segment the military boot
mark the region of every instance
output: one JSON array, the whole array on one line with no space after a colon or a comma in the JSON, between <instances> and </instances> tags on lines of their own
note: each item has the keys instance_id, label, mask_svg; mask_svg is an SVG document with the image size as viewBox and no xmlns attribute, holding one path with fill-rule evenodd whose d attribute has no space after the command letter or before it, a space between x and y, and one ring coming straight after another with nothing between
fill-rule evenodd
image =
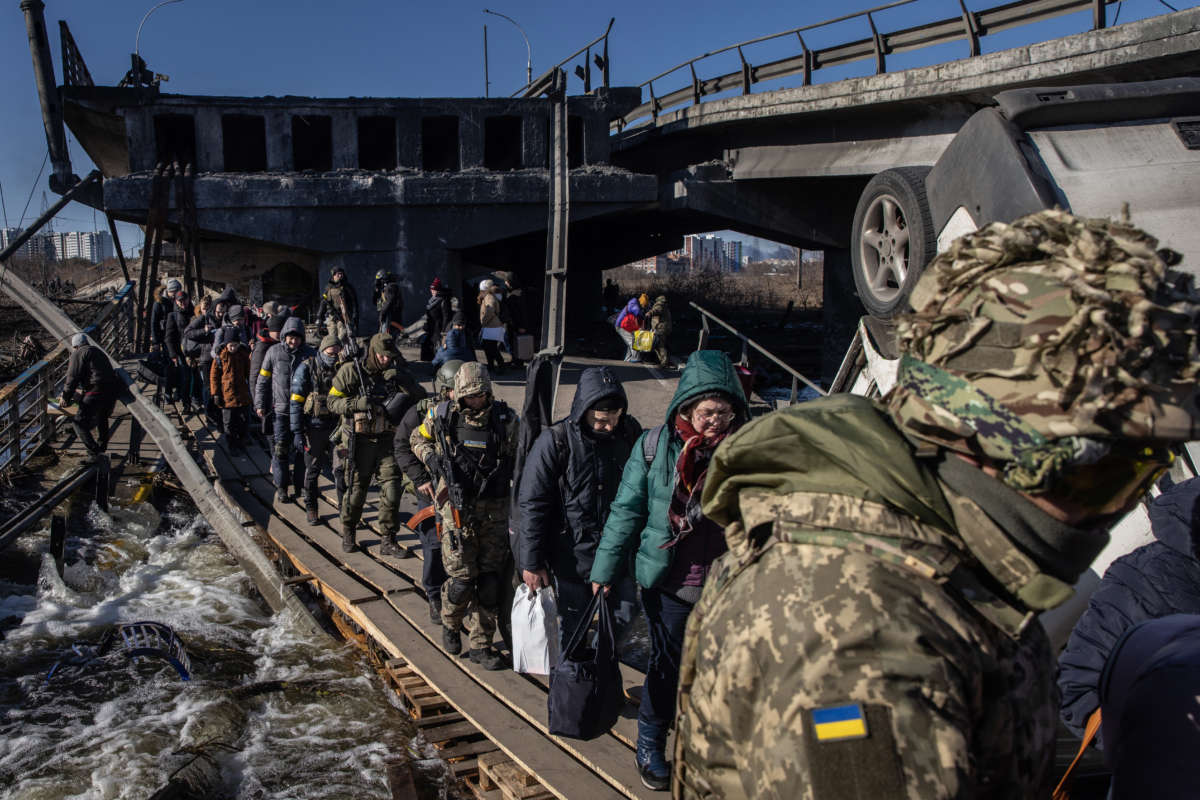
<instances>
[{"instance_id":1,"label":"military boot","mask_svg":"<svg viewBox=\"0 0 1200 800\"><path fill-rule=\"evenodd\" d=\"M428 602L431 622L435 624L441 624L441 614L442 606L440 594L434 593L429 595Z\"/></svg>"},{"instance_id":2,"label":"military boot","mask_svg":"<svg viewBox=\"0 0 1200 800\"><path fill-rule=\"evenodd\" d=\"M308 524L315 524L319 523L319 513L316 505L306 505L306 516Z\"/></svg>"},{"instance_id":3,"label":"military boot","mask_svg":"<svg viewBox=\"0 0 1200 800\"><path fill-rule=\"evenodd\" d=\"M342 536L342 550L346 553L350 553L356 551L355 534L355 528L344 524Z\"/></svg>"},{"instance_id":4,"label":"military boot","mask_svg":"<svg viewBox=\"0 0 1200 800\"><path fill-rule=\"evenodd\" d=\"M495 652L491 647L476 649L470 649L469 654L471 661L481 666L486 670L493 671L501 669L504 665L500 655Z\"/></svg>"},{"instance_id":5,"label":"military boot","mask_svg":"<svg viewBox=\"0 0 1200 800\"><path fill-rule=\"evenodd\" d=\"M386 533L380 549L380 554L382 555L405 559L412 557L412 552L408 547L397 542L395 533Z\"/></svg>"},{"instance_id":6,"label":"military boot","mask_svg":"<svg viewBox=\"0 0 1200 800\"><path fill-rule=\"evenodd\" d=\"M461 653L462 647L461 637L458 630L443 626L443 645L446 652L452 655L457 655Z\"/></svg>"}]
</instances>

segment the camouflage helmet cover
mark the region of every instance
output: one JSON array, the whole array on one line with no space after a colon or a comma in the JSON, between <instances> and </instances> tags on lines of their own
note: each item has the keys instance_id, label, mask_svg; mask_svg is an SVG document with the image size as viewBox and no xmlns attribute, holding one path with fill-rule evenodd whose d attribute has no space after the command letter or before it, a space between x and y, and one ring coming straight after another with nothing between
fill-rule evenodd
<instances>
[{"instance_id":1,"label":"camouflage helmet cover","mask_svg":"<svg viewBox=\"0 0 1200 800\"><path fill-rule=\"evenodd\" d=\"M928 266L911 294L913 312L898 319L897 336L902 355L897 386L886 400L892 416L909 437L966 454L1005 462L1004 481L1021 491L1044 491L1065 467L1092 462L1107 453L1112 439L1175 442L1192 440L1200 433L1197 377L1199 369L1196 334L1200 300L1188 277L1169 271L1154 238L1127 223L1083 218L1048 209L1007 224L995 223L960 239Z\"/></svg>"},{"instance_id":2,"label":"camouflage helmet cover","mask_svg":"<svg viewBox=\"0 0 1200 800\"><path fill-rule=\"evenodd\" d=\"M482 393L490 396L492 392L489 372L483 364L473 361L464 363L458 370L454 377L454 388L455 398L458 399Z\"/></svg>"}]
</instances>

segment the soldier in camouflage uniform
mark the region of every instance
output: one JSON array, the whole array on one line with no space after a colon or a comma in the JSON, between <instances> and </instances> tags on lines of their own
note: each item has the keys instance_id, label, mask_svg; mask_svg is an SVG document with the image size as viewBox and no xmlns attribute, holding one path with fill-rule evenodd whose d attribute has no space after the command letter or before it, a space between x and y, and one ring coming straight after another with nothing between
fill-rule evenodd
<instances>
[{"instance_id":1,"label":"soldier in camouflage uniform","mask_svg":"<svg viewBox=\"0 0 1200 800\"><path fill-rule=\"evenodd\" d=\"M928 267L912 294L913 313L898 322L901 361L897 386L880 405L855 396L830 397L770 415L730 438L714 457L704 495L704 513L724 524L729 552L717 563L689 623L681 667L673 789L674 797L920 798L1048 797L1058 703L1050 645L1035 615L1070 598L1074 581L1107 543L1107 529L1140 498L1172 458L1167 445L1197 438L1197 320L1200 298L1185 280L1169 273L1153 239L1128 225L1047 211L963 237Z\"/></svg>"},{"instance_id":2,"label":"soldier in camouflage uniform","mask_svg":"<svg viewBox=\"0 0 1200 800\"><path fill-rule=\"evenodd\" d=\"M519 424L518 416L501 401L493 399L487 368L476 362L467 362L456 373L451 398L439 404L414 431L410 440L413 453L425 464L435 482L433 486L441 531L441 551L447 578L442 585L443 644L452 655L461 652L460 626L465 622L469 637L471 659L491 671L504 666L490 645L497 623L501 593L501 572L508 558L507 522Z\"/></svg>"},{"instance_id":3,"label":"soldier in camouflage uniform","mask_svg":"<svg viewBox=\"0 0 1200 800\"><path fill-rule=\"evenodd\" d=\"M393 437L393 453L396 464L403 474L404 489L415 497L419 511L433 505L433 479L426 467L413 453L411 439L413 432L441 402L450 398L457 372L464 362L453 359L441 365L435 374L433 382L434 394L419 401L407 411ZM434 519L427 519L417 530L422 549L422 583L429 605L431 622L441 625L441 587L447 577L442 562L441 543L436 534Z\"/></svg>"},{"instance_id":4,"label":"soldier in camouflage uniform","mask_svg":"<svg viewBox=\"0 0 1200 800\"><path fill-rule=\"evenodd\" d=\"M343 530L343 551L354 552L355 535L371 479L377 474L379 479L379 521L384 539L380 552L385 555L408 557L411 553L396 542L399 471L392 456L391 442L393 429L409 406L424 396L425 392L408 372L390 337L383 334L372 335L366 354L342 364L333 378L328 397L328 409L342 417L342 436L348 450L345 466L347 491L340 511Z\"/></svg>"}]
</instances>

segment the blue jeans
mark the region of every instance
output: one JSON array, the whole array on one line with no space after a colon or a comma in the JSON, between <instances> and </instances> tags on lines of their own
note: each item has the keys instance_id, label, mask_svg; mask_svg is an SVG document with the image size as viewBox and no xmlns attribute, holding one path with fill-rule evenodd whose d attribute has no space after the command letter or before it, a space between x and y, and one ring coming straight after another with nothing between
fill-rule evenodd
<instances>
[{"instance_id":1,"label":"blue jeans","mask_svg":"<svg viewBox=\"0 0 1200 800\"><path fill-rule=\"evenodd\" d=\"M583 622L583 614L592 598L592 583L553 575L560 622L560 650L565 647L575 629ZM626 576L611 584L609 599L613 613L615 625L614 635L619 649L630 629L637 613L637 586L632 577Z\"/></svg>"},{"instance_id":2,"label":"blue jeans","mask_svg":"<svg viewBox=\"0 0 1200 800\"><path fill-rule=\"evenodd\" d=\"M665 746L668 732L674 720L682 647L687 620L693 605L663 591L643 588L642 601L648 624L650 640L650 655L640 702L638 722L640 743L644 737L661 749Z\"/></svg>"}]
</instances>

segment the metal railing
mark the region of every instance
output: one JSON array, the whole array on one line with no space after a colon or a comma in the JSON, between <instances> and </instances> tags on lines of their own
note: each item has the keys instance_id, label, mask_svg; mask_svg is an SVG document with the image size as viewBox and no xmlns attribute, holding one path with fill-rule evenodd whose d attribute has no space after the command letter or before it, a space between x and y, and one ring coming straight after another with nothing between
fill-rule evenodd
<instances>
[{"instance_id":1,"label":"metal railing","mask_svg":"<svg viewBox=\"0 0 1200 800\"><path fill-rule=\"evenodd\" d=\"M753 348L792 376L791 386L790 403L795 404L798 397L800 383L804 384L822 396L828 394L824 389L784 362L768 350L708 310L689 300L689 305L701 314L701 328L698 341L697 350L705 350L711 331L709 324L710 319L723 327L741 341L741 352L738 363L748 363L749 349Z\"/></svg>"},{"instance_id":2,"label":"metal railing","mask_svg":"<svg viewBox=\"0 0 1200 800\"><path fill-rule=\"evenodd\" d=\"M537 97L551 89L558 70L579 55L584 54L584 64L576 67L573 73L584 82L584 93L591 93L591 69L593 61L592 48L602 43L602 53L595 56L596 65L601 70L603 87L608 88L610 84L610 66L608 48L608 39L616 17L610 19L605 32L588 43L547 70L538 77L516 91L510 96L526 98Z\"/></svg>"},{"instance_id":3,"label":"metal railing","mask_svg":"<svg viewBox=\"0 0 1200 800\"><path fill-rule=\"evenodd\" d=\"M50 414L51 399L61 392L71 349L68 342L61 341L49 354L29 367L15 379L0 389L0 472L24 463L53 438L54 426ZM133 282L129 282L95 316L92 322L81 330L108 352L122 357L131 351L133 318L132 295Z\"/></svg>"},{"instance_id":4,"label":"metal railing","mask_svg":"<svg viewBox=\"0 0 1200 800\"><path fill-rule=\"evenodd\" d=\"M886 72L886 56L893 54L959 41L968 43L968 56L980 55L980 37L1008 29L1090 9L1093 14L1093 30L1107 26L1106 6L1122 0L1022 0L978 11L967 10L964 0L959 0L961 15L892 32L879 32L874 19L875 13L914 3L919 0L898 0L891 3L727 46L681 63L640 84L651 98L613 123L614 130L619 131L645 117L651 117L643 124L652 124L664 110L687 103L700 104L704 97L740 88L743 94L751 94L753 84L799 74L803 76L803 86L811 85L813 71L874 58L877 75ZM869 29L869 37L817 49L809 49L802 34L821 28L861 18ZM756 65L748 60L744 51L755 44L796 38L800 54ZM700 78L696 68L704 60L735 51L741 63L739 70L710 78ZM689 70L690 84L659 96L654 83L683 70Z\"/></svg>"}]
</instances>

